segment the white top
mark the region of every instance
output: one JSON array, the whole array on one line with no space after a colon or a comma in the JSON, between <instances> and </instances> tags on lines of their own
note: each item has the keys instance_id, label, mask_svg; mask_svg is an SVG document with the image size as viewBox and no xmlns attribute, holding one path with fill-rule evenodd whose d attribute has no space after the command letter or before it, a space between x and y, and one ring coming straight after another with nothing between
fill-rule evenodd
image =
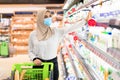
<instances>
[{"instance_id":1,"label":"white top","mask_svg":"<svg viewBox=\"0 0 120 80\"><path fill-rule=\"evenodd\" d=\"M51 27L58 27L59 26L59 22L55 21L57 22L52 23L50 26Z\"/></svg>"},{"instance_id":2,"label":"white top","mask_svg":"<svg viewBox=\"0 0 120 80\"><path fill-rule=\"evenodd\" d=\"M29 39L29 47L28 52L29 50L29 55L32 61L34 58L38 58L46 60L52 59L56 57L57 55L57 50L59 43L60 38L66 33L70 31L74 30L82 26L84 26L85 22L86 21L81 21L81 22L74 24L74 27L71 23L71 26L66 27L62 28L54 28L55 34L51 37L48 39L43 41L39 41L36 36L36 31L34 30L35 31L31 32Z\"/></svg>"},{"instance_id":3,"label":"white top","mask_svg":"<svg viewBox=\"0 0 120 80\"><path fill-rule=\"evenodd\" d=\"M48 39L43 41L39 41L36 36L36 31L31 32L29 40L29 55L31 59L32 60L37 57L38 58L46 60L52 59L56 57L57 55L57 50L60 38L61 38L64 32L62 31L64 30L59 30L56 28L54 29L55 33L53 36Z\"/></svg>"}]
</instances>

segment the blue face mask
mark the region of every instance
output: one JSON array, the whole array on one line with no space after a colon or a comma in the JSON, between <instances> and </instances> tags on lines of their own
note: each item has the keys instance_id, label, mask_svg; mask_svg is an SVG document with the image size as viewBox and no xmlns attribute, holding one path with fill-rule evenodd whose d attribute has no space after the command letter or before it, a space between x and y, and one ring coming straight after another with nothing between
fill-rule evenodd
<instances>
[{"instance_id":1,"label":"blue face mask","mask_svg":"<svg viewBox=\"0 0 120 80\"><path fill-rule=\"evenodd\" d=\"M50 27L51 23L52 23L52 19L51 18L48 18L44 19L44 24Z\"/></svg>"}]
</instances>

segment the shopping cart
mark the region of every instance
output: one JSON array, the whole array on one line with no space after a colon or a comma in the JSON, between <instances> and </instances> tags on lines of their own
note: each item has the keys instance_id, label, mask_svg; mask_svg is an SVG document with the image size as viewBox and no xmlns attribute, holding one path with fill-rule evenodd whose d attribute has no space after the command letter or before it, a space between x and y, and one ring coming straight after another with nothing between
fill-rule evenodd
<instances>
[{"instance_id":1,"label":"shopping cart","mask_svg":"<svg viewBox=\"0 0 120 80\"><path fill-rule=\"evenodd\" d=\"M15 64L12 66L11 79L12 80L53 80L53 65L54 67L53 63L48 62L44 62L41 64L42 65L38 67L40 68L34 68L32 67L36 65L33 63L29 63Z\"/></svg>"}]
</instances>

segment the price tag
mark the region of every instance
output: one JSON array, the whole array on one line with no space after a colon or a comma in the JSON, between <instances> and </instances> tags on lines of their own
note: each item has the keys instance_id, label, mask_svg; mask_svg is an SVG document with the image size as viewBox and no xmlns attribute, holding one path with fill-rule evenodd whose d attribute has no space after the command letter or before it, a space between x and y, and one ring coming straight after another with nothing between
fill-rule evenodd
<instances>
[{"instance_id":1,"label":"price tag","mask_svg":"<svg viewBox=\"0 0 120 80\"><path fill-rule=\"evenodd\" d=\"M75 76L75 75L72 74L70 75L65 79L68 80L77 80Z\"/></svg>"}]
</instances>

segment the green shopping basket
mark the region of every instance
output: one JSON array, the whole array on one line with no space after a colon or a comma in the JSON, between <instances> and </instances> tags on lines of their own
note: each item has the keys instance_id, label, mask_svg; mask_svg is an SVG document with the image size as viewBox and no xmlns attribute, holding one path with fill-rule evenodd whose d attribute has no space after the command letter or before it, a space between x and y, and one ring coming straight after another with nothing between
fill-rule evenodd
<instances>
[{"instance_id":1,"label":"green shopping basket","mask_svg":"<svg viewBox=\"0 0 120 80\"><path fill-rule=\"evenodd\" d=\"M33 63L29 63L15 64L12 66L11 80L53 80L53 63L48 62L44 62L41 64L42 65L38 67L40 68L34 68L32 67L36 65ZM15 78L16 74L16 70L18 72L17 75L18 76L17 79L15 79L16 77Z\"/></svg>"},{"instance_id":2,"label":"green shopping basket","mask_svg":"<svg viewBox=\"0 0 120 80\"><path fill-rule=\"evenodd\" d=\"M8 49L8 43L6 42L1 42L0 50L1 48L0 53L1 53L0 56L7 57L9 56Z\"/></svg>"}]
</instances>

